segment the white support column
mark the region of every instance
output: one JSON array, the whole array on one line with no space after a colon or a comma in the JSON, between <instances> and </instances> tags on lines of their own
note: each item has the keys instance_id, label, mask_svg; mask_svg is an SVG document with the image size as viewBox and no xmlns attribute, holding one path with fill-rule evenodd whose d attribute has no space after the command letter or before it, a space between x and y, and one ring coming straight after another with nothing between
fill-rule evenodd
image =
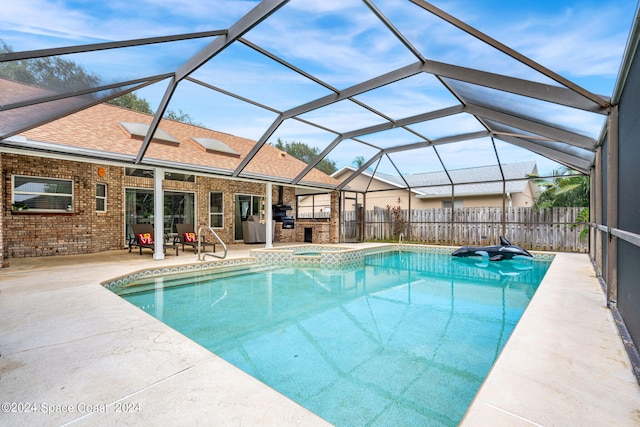
<instances>
[{"instance_id":1,"label":"white support column","mask_svg":"<svg viewBox=\"0 0 640 427\"><path fill-rule=\"evenodd\" d=\"M153 260L160 260L164 259L164 205L163 188L164 170L161 168L155 168L154 173L154 243L155 241Z\"/></svg>"},{"instance_id":2,"label":"white support column","mask_svg":"<svg viewBox=\"0 0 640 427\"><path fill-rule=\"evenodd\" d=\"M265 248L273 248L273 230L272 223L273 219L272 210L272 190L273 184L268 181L265 185L266 198L265 213L266 223Z\"/></svg>"}]
</instances>

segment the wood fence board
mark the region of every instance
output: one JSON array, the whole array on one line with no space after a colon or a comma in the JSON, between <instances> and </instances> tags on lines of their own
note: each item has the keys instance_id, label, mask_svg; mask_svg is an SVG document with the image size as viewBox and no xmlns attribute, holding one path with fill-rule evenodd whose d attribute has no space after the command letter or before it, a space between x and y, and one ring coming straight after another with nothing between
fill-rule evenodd
<instances>
[{"instance_id":1,"label":"wood fence board","mask_svg":"<svg viewBox=\"0 0 640 427\"><path fill-rule=\"evenodd\" d=\"M505 209L492 207L493 208L456 208L414 209L409 212L405 210L401 213L405 221L404 228L404 240L420 243L442 245L482 245L497 244L502 233L512 242L527 249L538 250L582 252L588 252L588 241L580 238L580 232L586 225L575 225L579 212L584 208L576 207L548 208L537 211L527 207L510 207ZM386 209L377 207L365 212L365 240L396 240L400 236L394 236L392 221ZM343 232L345 236L355 235L357 228L355 212L350 211L343 214ZM505 222L503 231L503 217Z\"/></svg>"}]
</instances>

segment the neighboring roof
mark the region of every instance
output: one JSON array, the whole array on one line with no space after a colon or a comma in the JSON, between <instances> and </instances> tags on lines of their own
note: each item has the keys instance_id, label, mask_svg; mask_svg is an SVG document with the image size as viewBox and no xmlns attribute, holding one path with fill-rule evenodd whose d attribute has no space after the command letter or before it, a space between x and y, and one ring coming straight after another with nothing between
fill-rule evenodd
<instances>
[{"instance_id":1,"label":"neighboring roof","mask_svg":"<svg viewBox=\"0 0 640 427\"><path fill-rule=\"evenodd\" d=\"M448 171L455 182L460 183L455 188L455 196L472 196L502 194L503 192L512 194L525 192L529 179L519 179L537 175L536 162L521 162L523 163L501 164L502 175L498 166L490 166L475 168L468 168ZM451 185L425 187L431 182L442 182L446 177L443 171L430 174L423 174L411 180L422 194L417 198L439 198L451 195ZM502 174L504 174L505 183L503 188Z\"/></svg>"},{"instance_id":2,"label":"neighboring roof","mask_svg":"<svg viewBox=\"0 0 640 427\"><path fill-rule=\"evenodd\" d=\"M134 159L143 141L139 138L133 138L129 132L135 135L141 127L148 127L154 116L106 104L100 104L19 134L12 146L33 146L33 144L46 144L49 151L87 156L99 158L120 155L122 159ZM161 163L170 167L205 173L215 172L230 175L255 145L254 141L188 124L170 120L162 120L156 133L165 135L161 138L175 141L180 144L159 143L154 137L144 161L141 166ZM266 143L245 168L245 177L256 177L269 178L275 181L290 180L306 167L305 163ZM305 179L321 186L335 186L339 182L317 169L312 169ZM205 152L192 141L214 143ZM127 123L127 133L123 129L122 123ZM1 145L7 145L12 140L4 140Z\"/></svg>"},{"instance_id":3,"label":"neighboring roof","mask_svg":"<svg viewBox=\"0 0 640 427\"><path fill-rule=\"evenodd\" d=\"M506 192L511 193L524 192L528 182L528 178L537 174L536 162L520 162L515 163L473 168L453 169L446 172L442 171L418 174L408 174L401 177L377 172L373 175L370 170L362 172L362 174L384 183L397 188L406 188L405 181L418 198L434 198L443 197L451 194L451 182L456 183L455 192L457 196L503 194L503 186L502 181L504 176ZM354 167L348 166L331 175L338 178L350 175L356 171Z\"/></svg>"},{"instance_id":4,"label":"neighboring roof","mask_svg":"<svg viewBox=\"0 0 640 427\"><path fill-rule=\"evenodd\" d=\"M455 186L455 197L483 196L494 195L503 195L503 182L492 182L490 183L485 183L463 184ZM426 199L447 197L451 197L451 186L439 186L437 187L430 187L421 192L417 197L419 199ZM508 194L524 193L529 182L525 180L513 181L505 182L504 192Z\"/></svg>"},{"instance_id":5,"label":"neighboring roof","mask_svg":"<svg viewBox=\"0 0 640 427\"><path fill-rule=\"evenodd\" d=\"M453 169L448 171L452 181L455 183L475 183L490 180L500 180L504 177L505 180L511 180L531 177L536 174L536 166L535 162L520 162L518 163L507 163L500 166L496 165L471 168ZM430 173L406 175L405 179L410 183L412 187L420 187L432 185L435 183L444 183L449 181L444 171Z\"/></svg>"}]
</instances>

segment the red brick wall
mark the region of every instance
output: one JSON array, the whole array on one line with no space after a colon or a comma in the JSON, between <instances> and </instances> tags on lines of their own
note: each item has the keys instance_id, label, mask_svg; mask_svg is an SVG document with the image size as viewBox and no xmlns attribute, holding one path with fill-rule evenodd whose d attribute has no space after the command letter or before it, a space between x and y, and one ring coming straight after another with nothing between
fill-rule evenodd
<instances>
[{"instance_id":1,"label":"red brick wall","mask_svg":"<svg viewBox=\"0 0 640 427\"><path fill-rule=\"evenodd\" d=\"M2 251L4 259L37 256L66 255L86 253L121 248L124 240L122 226L123 218L122 181L124 168L95 164L2 153L2 213ZM70 213L11 212L12 183L11 175L21 175L65 179L74 181L74 211ZM107 183L107 213L97 213L95 209L95 187L97 182ZM106 172L104 178L97 175L100 167Z\"/></svg>"},{"instance_id":2,"label":"red brick wall","mask_svg":"<svg viewBox=\"0 0 640 427\"><path fill-rule=\"evenodd\" d=\"M251 182L228 180L210 177L201 177L199 176L197 180L198 193L197 202L198 225L209 225L209 193L213 191L223 192L224 212L223 229L213 229L225 243L234 243L235 208L235 194L260 195L265 196L265 184Z\"/></svg>"},{"instance_id":3,"label":"red brick wall","mask_svg":"<svg viewBox=\"0 0 640 427\"><path fill-rule=\"evenodd\" d=\"M123 248L124 242L125 187L153 188L153 178L124 177L124 167L3 153L0 157L0 167L2 171L2 186L0 193L0 266L12 258L90 253ZM222 191L224 199L224 228L214 230L225 243L234 243L235 194L265 195L266 184L198 176L195 183L164 180L163 185L166 190L196 192L196 204L197 226L209 224L209 191ZM21 175L74 180L74 213L11 212L12 180L12 175ZM315 222L308 224L296 220L296 228L292 230L283 230L280 223L276 224L274 242L304 242L304 227L313 227L313 243L338 243L338 194L333 192L331 204L332 214L330 222ZM107 184L107 213L95 211L95 187L98 182ZM293 206L289 214L295 217L295 188L284 187L283 203ZM273 185L272 203L277 203L279 185ZM104 176L99 176L98 170L103 168Z\"/></svg>"},{"instance_id":4,"label":"red brick wall","mask_svg":"<svg viewBox=\"0 0 640 427\"><path fill-rule=\"evenodd\" d=\"M305 228L312 228L312 243L322 244L339 243L339 214L338 210L339 202L338 192L331 192L331 216L329 221L319 220L296 219L294 229L282 230L281 224L277 223L274 241L279 242L293 243L298 242L304 242L304 238ZM288 214L296 218L296 202L295 189L285 187L283 198L284 204L291 205L292 209ZM274 186L274 204L277 200L277 186Z\"/></svg>"}]
</instances>

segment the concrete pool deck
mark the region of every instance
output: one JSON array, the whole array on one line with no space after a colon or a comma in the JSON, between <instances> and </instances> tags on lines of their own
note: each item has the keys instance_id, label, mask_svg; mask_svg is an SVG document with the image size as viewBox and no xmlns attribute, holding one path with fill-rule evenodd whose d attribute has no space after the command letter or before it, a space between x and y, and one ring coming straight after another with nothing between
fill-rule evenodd
<instances>
[{"instance_id":1,"label":"concrete pool deck","mask_svg":"<svg viewBox=\"0 0 640 427\"><path fill-rule=\"evenodd\" d=\"M10 260L10 267L0 270L0 404L0 425L196 425L327 425L326 422L100 286L100 282L140 270L169 266L197 263L195 255L187 250L178 257L168 254L164 260L154 261L150 253L141 256L126 250L87 255ZM543 282L461 424L467 426L515 426L640 425L640 389L597 278L586 255L558 254ZM256 245L230 245L229 258L245 258ZM373 246L348 244L352 247Z\"/></svg>"}]
</instances>

